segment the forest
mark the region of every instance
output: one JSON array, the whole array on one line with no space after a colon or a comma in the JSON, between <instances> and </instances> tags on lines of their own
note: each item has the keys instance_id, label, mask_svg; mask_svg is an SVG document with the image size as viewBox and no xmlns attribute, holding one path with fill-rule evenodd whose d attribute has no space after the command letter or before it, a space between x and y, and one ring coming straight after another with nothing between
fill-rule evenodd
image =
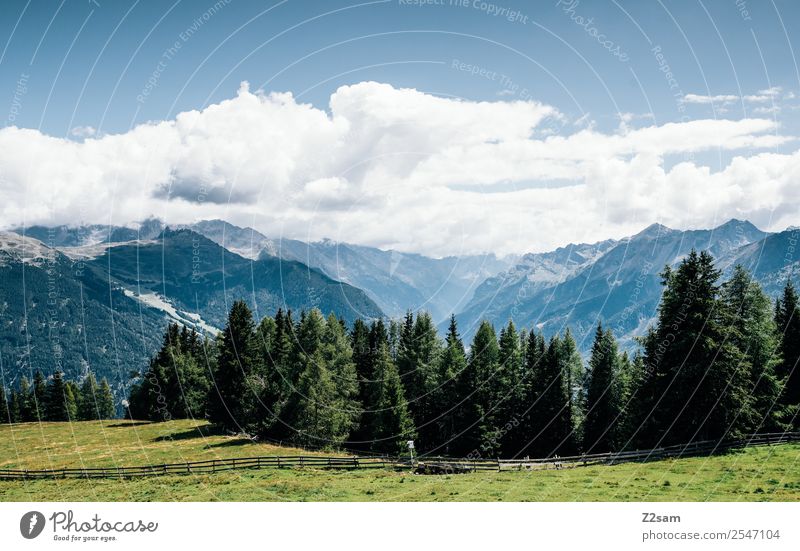
<instances>
[{"instance_id":1,"label":"forest","mask_svg":"<svg viewBox=\"0 0 800 551\"><path fill-rule=\"evenodd\" d=\"M467 349L460 336L455 316L442 340L429 313L407 314L403 320L356 320L351 327L331 313L327 318L317 309L296 314L281 310L258 321L243 300L232 304L225 329L214 339L173 323L166 329L162 345L143 372L136 373L124 411L129 418L157 421L186 418L207 419L224 431L246 435L254 439L312 448L346 449L361 453L404 454L411 439L420 453L461 457L541 457L645 448L703 440L735 438L748 433L798 429L797 413L800 402L800 315L796 290L790 281L774 304L746 270L738 266L725 283L710 254L692 252L676 267L662 271L663 293L654 324L639 339L635 352L620 351L611 328L598 323L588 361L584 364L571 329L549 336L508 323L498 331L483 321ZM40 413L48 420L104 418L114 413L106 382L98 386L91 374L79 385L57 374L47 385L39 373L31 386L25 381L4 400L7 420L30 420Z\"/></svg>"}]
</instances>

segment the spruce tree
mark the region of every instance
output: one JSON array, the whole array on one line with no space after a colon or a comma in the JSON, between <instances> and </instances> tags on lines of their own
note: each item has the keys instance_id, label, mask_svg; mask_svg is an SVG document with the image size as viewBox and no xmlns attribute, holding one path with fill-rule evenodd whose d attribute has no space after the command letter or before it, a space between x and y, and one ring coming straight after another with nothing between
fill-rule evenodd
<instances>
[{"instance_id":1,"label":"spruce tree","mask_svg":"<svg viewBox=\"0 0 800 551\"><path fill-rule=\"evenodd\" d=\"M309 447L336 447L346 439L352 422L352 413L342 409L334 380L321 350L317 349L310 355L303 355L303 366L297 386L296 403L290 408L293 415L290 422L296 432L293 439L298 445Z\"/></svg>"},{"instance_id":2,"label":"spruce tree","mask_svg":"<svg viewBox=\"0 0 800 551\"><path fill-rule=\"evenodd\" d=\"M546 345L543 335L532 329L528 334L523 361L524 377L524 394L519 415L520 419L520 448L516 455L521 457L536 454L538 450L532 445L541 429L538 419L533 416L539 404L538 400L541 395L540 388L543 371L542 363L545 357Z\"/></svg>"},{"instance_id":3,"label":"spruce tree","mask_svg":"<svg viewBox=\"0 0 800 551\"><path fill-rule=\"evenodd\" d=\"M17 405L18 409L17 413L19 422L30 422L36 420L34 399L33 395L33 391L27 377L23 376L20 381L17 399L18 399Z\"/></svg>"},{"instance_id":4,"label":"spruce tree","mask_svg":"<svg viewBox=\"0 0 800 551\"><path fill-rule=\"evenodd\" d=\"M511 319L506 326L502 329L499 337L498 368L494 375L490 378L489 387L491 395L490 401L493 405L493 409L490 415L492 450L496 456L504 455L511 456L520 451L519 446L524 446L524 442L520 442L520 433L517 429L520 424L519 416L522 410L526 391L524 378L523 359L520 347L519 335Z\"/></svg>"},{"instance_id":5,"label":"spruce tree","mask_svg":"<svg viewBox=\"0 0 800 551\"><path fill-rule=\"evenodd\" d=\"M45 414L46 409L47 383L42 372L37 370L34 376L33 387L31 394L32 399L29 406L30 410L30 421L44 421L46 417Z\"/></svg>"},{"instance_id":6,"label":"spruce tree","mask_svg":"<svg viewBox=\"0 0 800 551\"><path fill-rule=\"evenodd\" d=\"M742 352L745 365L749 369L746 398L740 405L737 413L744 425L743 430L749 433L782 430L783 411L778 401L781 393L781 385L775 371L779 364L778 343L775 323L772 316L770 299L763 291L761 287L742 266L737 265L730 280L722 286L722 301L727 310L728 340Z\"/></svg>"},{"instance_id":7,"label":"spruce tree","mask_svg":"<svg viewBox=\"0 0 800 551\"><path fill-rule=\"evenodd\" d=\"M436 432L436 422L432 416L433 404L432 393L436 387L436 370L441 348L435 325L429 313L423 312L417 314L411 333L410 341L406 346L410 351L410 368L407 372L400 371L406 397L414 424L417 428L420 449L426 449L433 446Z\"/></svg>"},{"instance_id":8,"label":"spruce tree","mask_svg":"<svg viewBox=\"0 0 800 551\"><path fill-rule=\"evenodd\" d=\"M616 340L610 330L604 331L602 325L598 323L589 363L589 377L587 393L586 414L583 430L583 451L589 453L616 451L620 443L618 437L618 425L621 421L621 393L619 377L621 369Z\"/></svg>"},{"instance_id":9,"label":"spruce tree","mask_svg":"<svg viewBox=\"0 0 800 551\"><path fill-rule=\"evenodd\" d=\"M375 363L372 378L374 382L371 402L374 406L371 418L370 436L373 450L381 453L394 454L402 453L406 448L406 441L414 439L415 435L413 421L409 413L398 371L390 355L388 342L383 342L379 347L375 355Z\"/></svg>"},{"instance_id":10,"label":"spruce tree","mask_svg":"<svg viewBox=\"0 0 800 551\"><path fill-rule=\"evenodd\" d=\"M431 417L435 422L436 431L434 436L430 437L426 450L440 450L445 454L453 454L457 448L455 440L457 436L456 430L459 425L458 408L459 410L458 382L467 365L466 354L463 343L458 332L455 316L451 315L450 322L444 348L440 354L433 386L431 401Z\"/></svg>"},{"instance_id":11,"label":"spruce tree","mask_svg":"<svg viewBox=\"0 0 800 551\"><path fill-rule=\"evenodd\" d=\"M64 379L63 371L57 370L52 378L46 386L46 390L44 411L46 420L59 422L76 420L77 409L74 395L71 388Z\"/></svg>"},{"instance_id":12,"label":"spruce tree","mask_svg":"<svg viewBox=\"0 0 800 551\"><path fill-rule=\"evenodd\" d=\"M344 324L339 321L334 314L330 314L326 321L322 338L321 355L332 376L336 394L336 414L342 418L337 425L337 433L348 436L357 429L362 413L362 405L359 400L359 390L358 377L353 359L353 353Z\"/></svg>"},{"instance_id":13,"label":"spruce tree","mask_svg":"<svg viewBox=\"0 0 800 551\"><path fill-rule=\"evenodd\" d=\"M362 319L356 319L350 334L353 362L355 367L358 384L358 401L361 407L361 413L358 427L350 435L350 446L360 449L367 449L369 445L369 434L372 416L372 407L371 400L373 395L371 378L373 370L373 357L370 347L370 329Z\"/></svg>"},{"instance_id":14,"label":"spruce tree","mask_svg":"<svg viewBox=\"0 0 800 551\"><path fill-rule=\"evenodd\" d=\"M241 431L249 413L251 398L251 390L247 384L248 377L257 370L258 350L255 336L252 312L244 301L239 300L234 303L229 314L227 324L219 339L217 364L214 372L212 385L209 395L209 419L230 431Z\"/></svg>"},{"instance_id":15,"label":"spruce tree","mask_svg":"<svg viewBox=\"0 0 800 551\"><path fill-rule=\"evenodd\" d=\"M0 424L9 423L14 422L11 420L10 409L10 395L7 395L6 390L4 385L0 384Z\"/></svg>"},{"instance_id":16,"label":"spruce tree","mask_svg":"<svg viewBox=\"0 0 800 551\"><path fill-rule=\"evenodd\" d=\"M532 379L531 434L531 441L528 451L530 455L537 457L547 457L557 455L567 455L575 451L574 435L571 416L569 392L567 385L566 361L562 349L562 340L555 334L549 341L543 356L534 370Z\"/></svg>"},{"instance_id":17,"label":"spruce tree","mask_svg":"<svg viewBox=\"0 0 800 551\"><path fill-rule=\"evenodd\" d=\"M12 423L27 422L22 416L21 412L24 407L24 403L25 399L23 395L15 389L12 388L9 401L9 409L8 413L9 417L9 422Z\"/></svg>"},{"instance_id":18,"label":"spruce tree","mask_svg":"<svg viewBox=\"0 0 800 551\"><path fill-rule=\"evenodd\" d=\"M571 439L573 443L581 441L583 418L586 405L586 390L587 386L586 375L583 365L583 361L576 342L569 327L567 327L563 338L561 342L559 356L564 375L569 407L570 421L574 433Z\"/></svg>"},{"instance_id":19,"label":"spruce tree","mask_svg":"<svg viewBox=\"0 0 800 551\"><path fill-rule=\"evenodd\" d=\"M496 448L491 438L493 431L487 416L491 408L489 388L489 378L497 373L499 357L499 349L495 330L489 322L483 320L474 336L467 365L458 381L459 418L457 449L460 455L474 457L495 456Z\"/></svg>"},{"instance_id":20,"label":"spruce tree","mask_svg":"<svg viewBox=\"0 0 800 551\"><path fill-rule=\"evenodd\" d=\"M99 419L98 407L97 404L99 388L94 374L90 372L84 379L81 388L80 399L78 402L78 419L83 421Z\"/></svg>"},{"instance_id":21,"label":"spruce tree","mask_svg":"<svg viewBox=\"0 0 800 551\"><path fill-rule=\"evenodd\" d=\"M282 391L284 387L282 364L277 358L278 319L282 325L283 312L279 310L274 318L267 316L260 321L256 329L255 336L256 347L259 360L256 364L256 369L250 374L248 384L256 396L253 410L247 421L246 432L264 437L272 437L275 425L279 422L280 408L284 394Z\"/></svg>"},{"instance_id":22,"label":"spruce tree","mask_svg":"<svg viewBox=\"0 0 800 551\"><path fill-rule=\"evenodd\" d=\"M112 419L116 417L116 409L114 396L107 379L104 377L101 382L99 390L98 403L98 415L100 419Z\"/></svg>"},{"instance_id":23,"label":"spruce tree","mask_svg":"<svg viewBox=\"0 0 800 551\"><path fill-rule=\"evenodd\" d=\"M782 294L776 302L775 313L775 319L780 340L780 352L781 360L776 369L778 376L783 380L783 387L782 402L792 410L790 416L794 419L794 428L800 428L800 417L797 413L800 408L800 307L798 303L798 296L792 281L787 281Z\"/></svg>"},{"instance_id":24,"label":"spruce tree","mask_svg":"<svg viewBox=\"0 0 800 551\"><path fill-rule=\"evenodd\" d=\"M726 337L726 309L719 299L719 273L709 253L693 251L673 270L666 268L661 276L665 288L659 308L657 326L646 336L644 350L648 374L642 384L642 396L648 400L641 404L640 423L636 436L640 448L738 436L744 432L747 422L737 414L740 405L747 402L747 385L750 371L740 350Z\"/></svg>"}]
</instances>

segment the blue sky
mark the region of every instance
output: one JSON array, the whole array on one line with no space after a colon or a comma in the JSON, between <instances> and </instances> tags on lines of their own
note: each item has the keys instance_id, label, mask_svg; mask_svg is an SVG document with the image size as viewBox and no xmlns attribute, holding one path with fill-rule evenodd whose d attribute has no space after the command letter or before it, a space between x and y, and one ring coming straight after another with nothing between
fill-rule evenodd
<instances>
[{"instance_id":1,"label":"blue sky","mask_svg":"<svg viewBox=\"0 0 800 551\"><path fill-rule=\"evenodd\" d=\"M76 220L130 224L152 214L184 223L198 217L222 217L266 231L311 239L326 237L434 254L484 250L523 252L626 235L657 220L673 227L709 227L736 215L773 230L800 223L793 182L800 163L797 147L800 80L796 58L800 4L789 0L647 1L390 0L374 2L298 0L259 2L248 0L5 0L0 8L0 79L6 112L0 132L0 214L5 226L21 223L72 223ZM440 232L438 241L417 233L419 227ZM577 220L570 199L582 202ZM473 232L476 220L492 231Z\"/></svg>"},{"instance_id":2,"label":"blue sky","mask_svg":"<svg viewBox=\"0 0 800 551\"><path fill-rule=\"evenodd\" d=\"M740 95L775 86L798 90L798 73L792 50L798 37L792 24L800 15L797 1L741 2L748 14L743 16L735 1L713 2L580 1L570 13L568 3L497 0L496 6L517 10L527 18L513 22L489 12L490 2L443 3L420 6L405 5L400 1L360 3L340 0L269 2L233 0L219 9L184 42L180 35L217 2L210 0L193 1L11 0L3 1L0 34L5 40L0 75L6 101L10 106L20 75L30 76L16 125L37 128L54 135L66 135L73 126L89 125L109 133L124 131L136 122L167 118L230 97L243 79L268 90L290 91L324 109L331 92L341 85L369 79L447 96L492 100L504 89L515 86L573 116L590 112L599 125L616 125L616 112L652 113L662 123L682 117L651 48L660 46L683 93ZM589 20L630 58L625 62L614 56L573 19L579 16ZM506 77L488 78L453 69L454 59ZM136 100L154 72L159 72L157 88L142 102ZM178 40L181 49L158 71L164 53ZM691 116L711 111L709 105L691 110ZM727 116L741 116L743 107L738 104Z\"/></svg>"}]
</instances>

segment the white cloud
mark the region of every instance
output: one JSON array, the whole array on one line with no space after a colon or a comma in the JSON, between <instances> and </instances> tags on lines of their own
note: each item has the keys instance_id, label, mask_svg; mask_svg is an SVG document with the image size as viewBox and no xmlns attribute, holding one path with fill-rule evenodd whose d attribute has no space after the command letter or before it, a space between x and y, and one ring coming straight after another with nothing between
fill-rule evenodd
<instances>
[{"instance_id":1,"label":"white cloud","mask_svg":"<svg viewBox=\"0 0 800 551\"><path fill-rule=\"evenodd\" d=\"M720 103L721 104L734 102L739 100L739 96L735 95L709 95L687 94L682 98L685 103L702 104Z\"/></svg>"},{"instance_id":2,"label":"white cloud","mask_svg":"<svg viewBox=\"0 0 800 551\"><path fill-rule=\"evenodd\" d=\"M6 226L90 222L127 224L153 214L175 224L214 216L254 227L270 235L354 242L438 255L491 250L499 252L545 250L572 241L589 241L626 235L656 220L678 227L712 223L731 216L746 217L761 225L797 223L800 154L763 153L789 141L775 121L766 119L704 120L629 128L630 114L620 115L624 127L615 133L602 133L589 126L565 135L546 135L547 121L557 121L565 132L564 117L555 108L532 101L473 102L452 100L371 81L339 88L330 98L330 112L297 102L291 94L252 92L244 82L236 97L202 110L180 113L175 120L143 124L124 134L88 137L81 142L50 137L32 129L0 128L0 218ZM725 149L740 155L719 172L685 161L665 170L664 157Z\"/></svg>"},{"instance_id":3,"label":"white cloud","mask_svg":"<svg viewBox=\"0 0 800 551\"><path fill-rule=\"evenodd\" d=\"M75 137L90 137L96 135L96 129L91 126L78 126L71 129L70 134Z\"/></svg>"},{"instance_id":4,"label":"white cloud","mask_svg":"<svg viewBox=\"0 0 800 551\"><path fill-rule=\"evenodd\" d=\"M773 102L781 96L783 88L778 86L774 86L766 89L760 90L755 94L743 95L744 96L734 95L716 95L686 94L683 98L683 102L693 104L710 104L727 105L737 102L742 101L750 103L764 103Z\"/></svg>"},{"instance_id":5,"label":"white cloud","mask_svg":"<svg viewBox=\"0 0 800 551\"><path fill-rule=\"evenodd\" d=\"M753 110L753 114L758 115L774 115L778 114L781 110L780 106L776 105L774 105L767 107L757 107Z\"/></svg>"}]
</instances>

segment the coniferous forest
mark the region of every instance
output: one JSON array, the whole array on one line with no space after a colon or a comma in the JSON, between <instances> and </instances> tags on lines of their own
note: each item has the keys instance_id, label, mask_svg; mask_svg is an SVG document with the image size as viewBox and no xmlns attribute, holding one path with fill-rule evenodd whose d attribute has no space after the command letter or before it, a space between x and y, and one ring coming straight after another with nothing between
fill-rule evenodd
<instances>
[{"instance_id":1,"label":"coniferous forest","mask_svg":"<svg viewBox=\"0 0 800 551\"><path fill-rule=\"evenodd\" d=\"M214 339L173 323L166 329L161 348L142 373L136 373L124 415L137 419L163 421L178 418L206 418L226 431L311 448L345 448L353 451L392 454L405 453L408 439L423 453L464 457L541 457L645 448L710 439L734 438L749 433L798 429L800 316L796 290L790 281L774 304L745 269L738 267L725 283L710 254L693 252L675 268L662 271L663 292L655 323L640 337L636 352L619 351L612 327L598 323L588 361L584 363L571 329L549 336L508 323L498 331L483 321L468 348L461 340L455 316L441 339L429 313L407 314L402 321L356 320L351 327L331 313L327 318L318 310L296 313L281 310L258 321L243 300L233 303L225 329ZM11 421L98 419L114 416L114 403L107 382L97 383L91 374L79 384L57 374L48 382L40 375L1 395Z\"/></svg>"}]
</instances>

